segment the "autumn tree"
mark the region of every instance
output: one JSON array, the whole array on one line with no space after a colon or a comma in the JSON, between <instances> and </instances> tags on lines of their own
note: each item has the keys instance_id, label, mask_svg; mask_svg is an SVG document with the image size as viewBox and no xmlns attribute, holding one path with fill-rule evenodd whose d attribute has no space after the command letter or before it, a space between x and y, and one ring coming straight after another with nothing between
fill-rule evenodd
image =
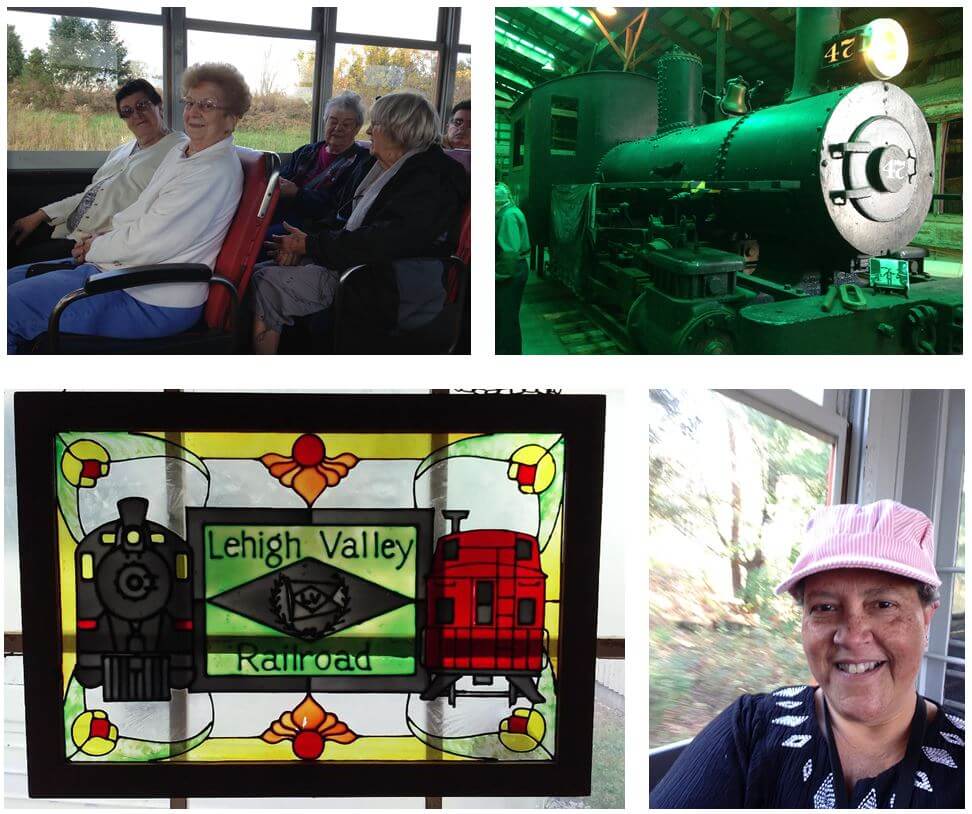
<instances>
[{"instance_id":1,"label":"autumn tree","mask_svg":"<svg viewBox=\"0 0 972 814\"><path fill-rule=\"evenodd\" d=\"M7 24L7 31L8 38L7 47L7 73L8 81L20 76L23 71L25 61L22 42L13 25Z\"/></svg>"}]
</instances>

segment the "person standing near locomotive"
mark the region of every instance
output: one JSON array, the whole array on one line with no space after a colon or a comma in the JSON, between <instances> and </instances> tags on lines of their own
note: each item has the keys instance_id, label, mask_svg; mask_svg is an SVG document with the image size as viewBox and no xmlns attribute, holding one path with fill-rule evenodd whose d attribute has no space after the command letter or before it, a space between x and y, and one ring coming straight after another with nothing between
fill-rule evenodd
<instances>
[{"instance_id":1,"label":"person standing near locomotive","mask_svg":"<svg viewBox=\"0 0 972 814\"><path fill-rule=\"evenodd\" d=\"M529 271L530 242L527 224L524 214L513 202L511 191L507 185L501 183L496 185L495 197L496 215L495 298L495 352L499 355L516 355L522 353L522 344L519 317L519 311Z\"/></svg>"}]
</instances>

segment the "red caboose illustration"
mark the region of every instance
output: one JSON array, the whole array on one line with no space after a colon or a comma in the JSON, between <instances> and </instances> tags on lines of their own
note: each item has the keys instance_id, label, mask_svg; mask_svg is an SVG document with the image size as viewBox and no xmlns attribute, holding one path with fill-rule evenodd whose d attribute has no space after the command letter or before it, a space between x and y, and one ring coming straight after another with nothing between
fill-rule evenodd
<instances>
[{"instance_id":1,"label":"red caboose illustration","mask_svg":"<svg viewBox=\"0 0 972 814\"><path fill-rule=\"evenodd\" d=\"M508 530L482 530L460 531L460 522L468 516L468 511L444 511L443 516L451 522L451 531L437 541L426 591L427 610L424 643L424 664L432 678L422 697L423 701L446 695L453 706L457 695L508 696L511 707L520 695L535 703L545 700L534 683L544 667L544 613L546 576L541 569L538 541L534 536ZM491 685L495 677L505 677L509 684L508 692L458 691L454 685L464 675L472 675L474 685Z\"/></svg>"}]
</instances>

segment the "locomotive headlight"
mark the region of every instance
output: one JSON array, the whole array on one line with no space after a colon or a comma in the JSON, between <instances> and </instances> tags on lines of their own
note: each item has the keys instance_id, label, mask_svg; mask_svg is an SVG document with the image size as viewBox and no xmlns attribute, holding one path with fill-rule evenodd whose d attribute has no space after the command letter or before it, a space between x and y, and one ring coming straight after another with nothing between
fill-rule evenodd
<instances>
[{"instance_id":1,"label":"locomotive headlight","mask_svg":"<svg viewBox=\"0 0 972 814\"><path fill-rule=\"evenodd\" d=\"M867 68L875 78L885 80L893 78L903 70L908 60L908 40L905 30L896 20L888 18L879 18L872 21L864 27L862 47L862 54Z\"/></svg>"}]
</instances>

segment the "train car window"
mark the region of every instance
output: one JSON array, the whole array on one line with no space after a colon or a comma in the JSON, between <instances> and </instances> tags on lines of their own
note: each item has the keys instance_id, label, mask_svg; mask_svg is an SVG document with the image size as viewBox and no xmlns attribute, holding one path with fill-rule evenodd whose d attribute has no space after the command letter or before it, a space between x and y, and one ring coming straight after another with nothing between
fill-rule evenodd
<instances>
[{"instance_id":1,"label":"train car window","mask_svg":"<svg viewBox=\"0 0 972 814\"><path fill-rule=\"evenodd\" d=\"M451 598L441 598L436 601L435 610L436 624L453 624L455 620L455 615L454 600Z\"/></svg>"},{"instance_id":2,"label":"train car window","mask_svg":"<svg viewBox=\"0 0 972 814\"><path fill-rule=\"evenodd\" d=\"M493 618L493 583L486 581L478 581L476 584L476 624L492 624Z\"/></svg>"},{"instance_id":3,"label":"train car window","mask_svg":"<svg viewBox=\"0 0 972 814\"><path fill-rule=\"evenodd\" d=\"M533 542L531 539L527 538L518 537L516 541L516 547L515 551L517 560L528 560L532 558Z\"/></svg>"},{"instance_id":4,"label":"train car window","mask_svg":"<svg viewBox=\"0 0 972 814\"><path fill-rule=\"evenodd\" d=\"M312 114L311 109L313 90L315 57L313 41L251 36L234 33L219 33L189 30L188 35L188 64L204 61L226 62L237 66L244 75L252 94L251 108L234 131L236 145L282 153L291 153L311 141ZM252 56L242 61L238 56L241 51Z\"/></svg>"},{"instance_id":5,"label":"train car window","mask_svg":"<svg viewBox=\"0 0 972 814\"><path fill-rule=\"evenodd\" d=\"M945 122L945 152L942 172L943 180L942 192L947 193L962 194L962 132L963 124L962 119L958 118ZM962 214L962 200L946 200L943 207L943 212L949 214Z\"/></svg>"},{"instance_id":6,"label":"train car window","mask_svg":"<svg viewBox=\"0 0 972 814\"><path fill-rule=\"evenodd\" d=\"M376 14L374 8L367 4L354 4L339 7L336 24L338 33L377 35L377 36L423 40L435 40L438 28L438 8L429 6L409 6L407 14Z\"/></svg>"},{"instance_id":7,"label":"train car window","mask_svg":"<svg viewBox=\"0 0 972 814\"><path fill-rule=\"evenodd\" d=\"M187 18L214 20L225 22L302 29L310 29L312 24L310 7L303 4L280 3L274 6L272 15L268 15L266 8L256 5L252 6L240 3L216 5L210 2L201 2L197 1L185 3Z\"/></svg>"},{"instance_id":8,"label":"train car window","mask_svg":"<svg viewBox=\"0 0 972 814\"><path fill-rule=\"evenodd\" d=\"M457 102L471 98L471 55L468 53L462 53L458 55L456 69L454 79L454 87L452 97L448 106L449 112Z\"/></svg>"},{"instance_id":9,"label":"train car window","mask_svg":"<svg viewBox=\"0 0 972 814\"><path fill-rule=\"evenodd\" d=\"M536 604L534 599L519 599L517 610L517 623L521 625L534 625L536 617Z\"/></svg>"},{"instance_id":10,"label":"train car window","mask_svg":"<svg viewBox=\"0 0 972 814\"><path fill-rule=\"evenodd\" d=\"M523 165L526 154L526 148L524 139L525 131L525 117L521 116L520 118L514 121L512 133L512 164L514 167Z\"/></svg>"},{"instance_id":11,"label":"train car window","mask_svg":"<svg viewBox=\"0 0 972 814\"><path fill-rule=\"evenodd\" d=\"M8 12L6 19L8 27L7 151L108 151L132 139L131 133L115 110L114 88L131 78L144 77L161 89L163 69L162 26L25 12Z\"/></svg>"},{"instance_id":12,"label":"train car window","mask_svg":"<svg viewBox=\"0 0 972 814\"><path fill-rule=\"evenodd\" d=\"M335 95L345 90L352 90L360 94L369 112L377 97L399 90L419 91L432 101L436 98L438 56L435 51L404 48L350 44L338 44L335 49L333 91ZM367 119L358 135L358 139L367 139L366 131L368 124Z\"/></svg>"},{"instance_id":13,"label":"train car window","mask_svg":"<svg viewBox=\"0 0 972 814\"><path fill-rule=\"evenodd\" d=\"M550 109L551 123L550 155L571 156L576 155L578 128L578 100L574 98L558 96L552 96Z\"/></svg>"},{"instance_id":14,"label":"train car window","mask_svg":"<svg viewBox=\"0 0 972 814\"><path fill-rule=\"evenodd\" d=\"M444 560L457 560L459 556L459 551L458 540L454 539L444 540L442 547L442 555Z\"/></svg>"}]
</instances>

